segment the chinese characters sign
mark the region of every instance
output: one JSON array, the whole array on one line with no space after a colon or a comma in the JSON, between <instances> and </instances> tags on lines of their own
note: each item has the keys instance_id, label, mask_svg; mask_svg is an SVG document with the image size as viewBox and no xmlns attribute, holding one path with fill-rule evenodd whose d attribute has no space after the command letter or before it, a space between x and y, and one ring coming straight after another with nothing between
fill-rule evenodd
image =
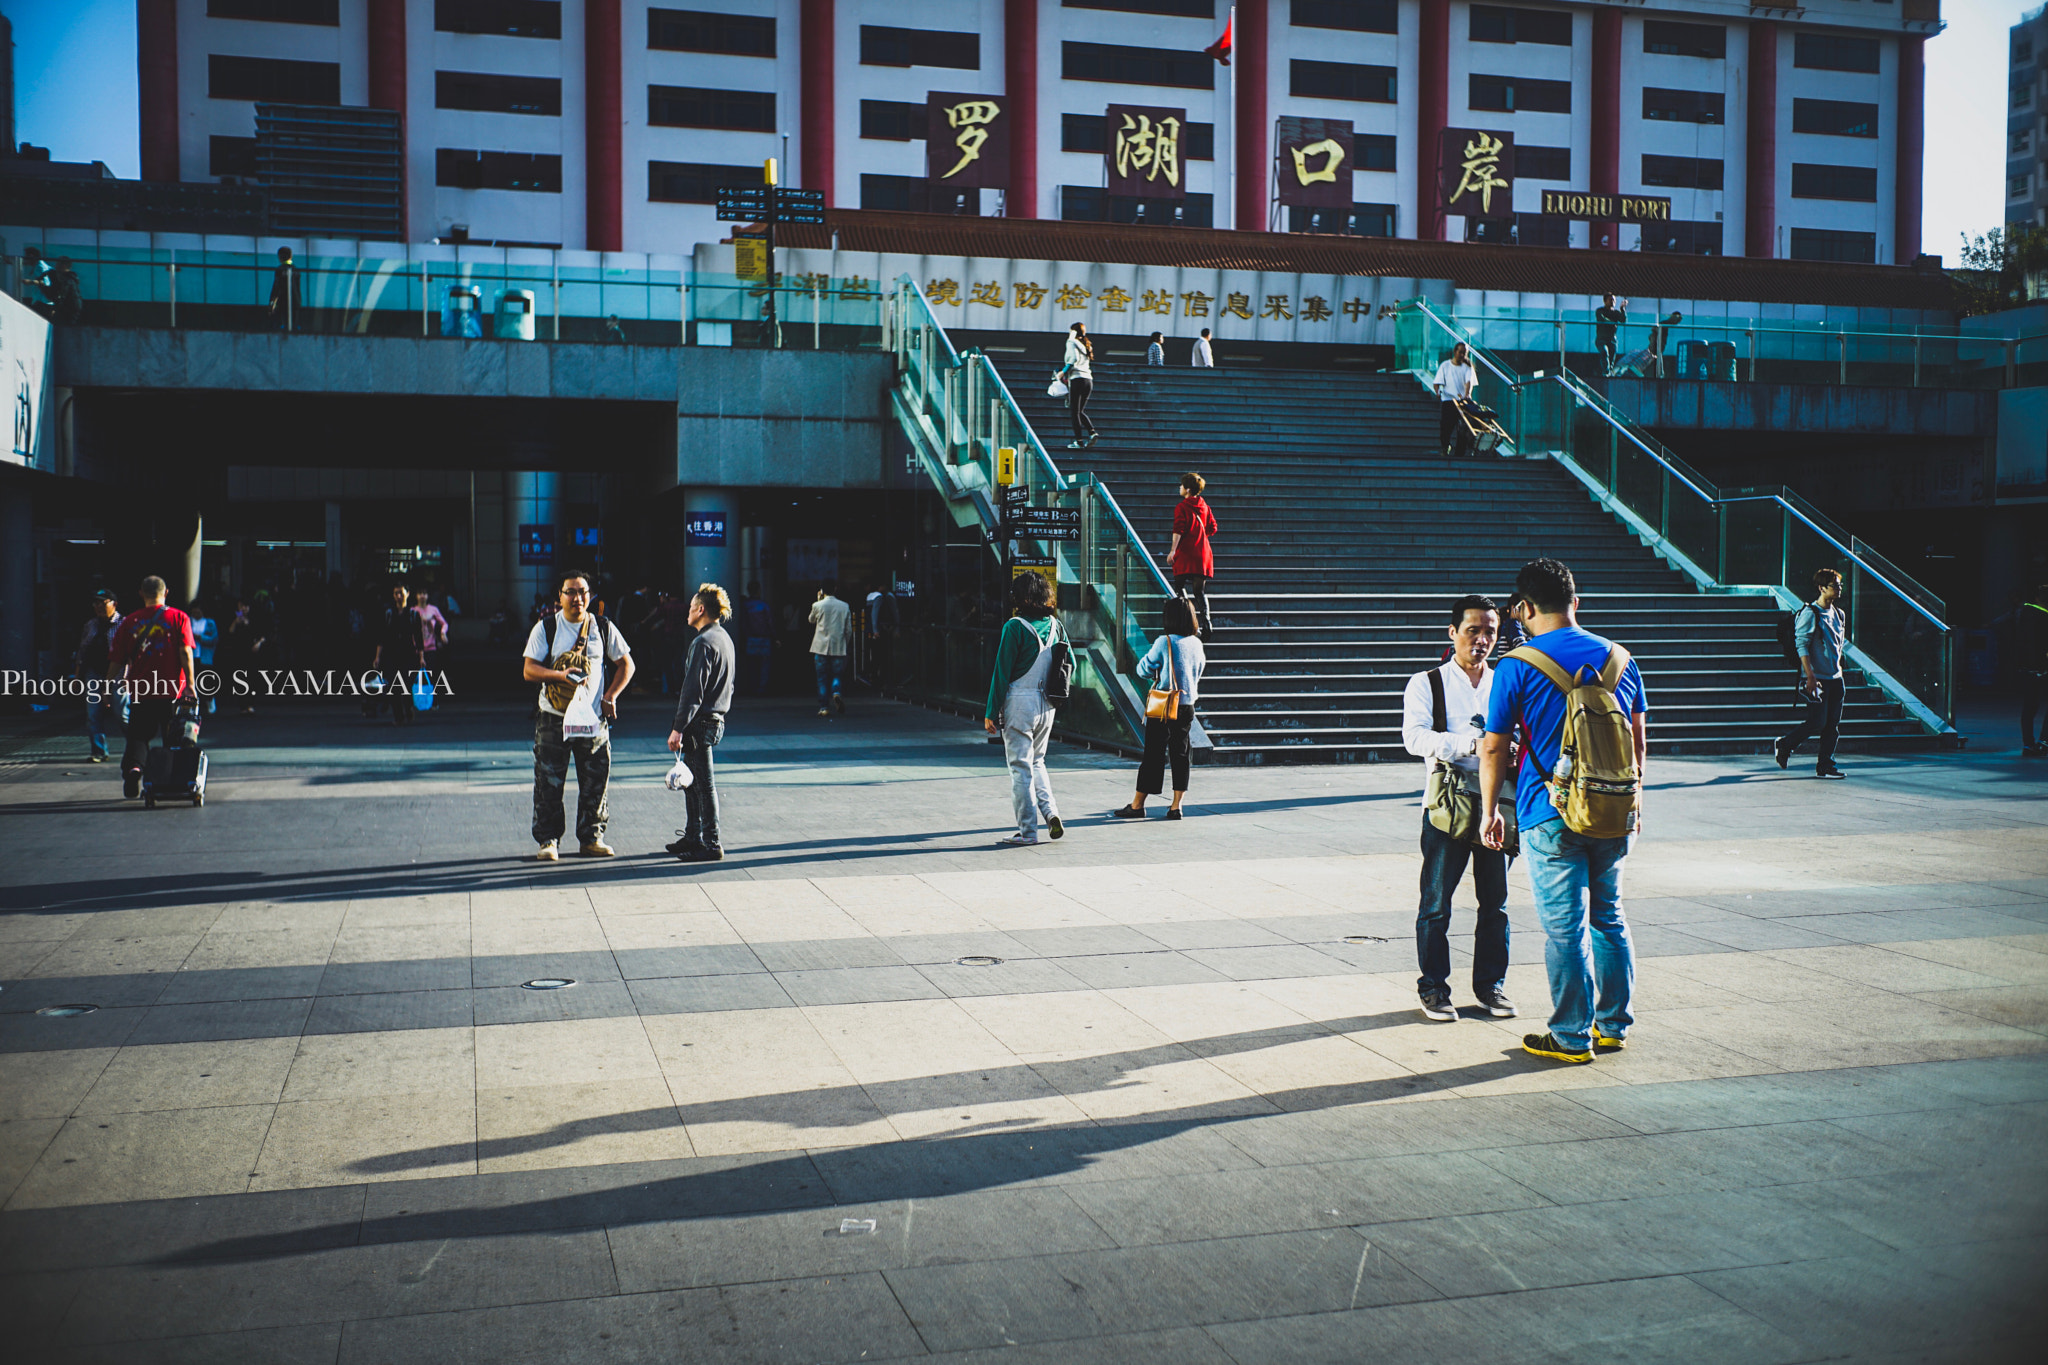
<instances>
[{"instance_id":1,"label":"chinese characters sign","mask_svg":"<svg viewBox=\"0 0 2048 1365\"><path fill-rule=\"evenodd\" d=\"M1275 143L1278 198L1281 205L1348 210L1353 203L1353 124L1347 120L1326 120L1287 116L1277 119Z\"/></svg>"},{"instance_id":2,"label":"chinese characters sign","mask_svg":"<svg viewBox=\"0 0 2048 1365\"><path fill-rule=\"evenodd\" d=\"M723 547L727 544L726 516L724 512L704 512L692 511L686 515L685 546Z\"/></svg>"},{"instance_id":3,"label":"chinese characters sign","mask_svg":"<svg viewBox=\"0 0 2048 1365\"><path fill-rule=\"evenodd\" d=\"M1137 198L1184 198L1183 155L1185 109L1111 105L1107 107L1105 148L1107 191L1111 196Z\"/></svg>"},{"instance_id":4,"label":"chinese characters sign","mask_svg":"<svg viewBox=\"0 0 2048 1365\"><path fill-rule=\"evenodd\" d=\"M1441 135L1439 162L1441 206L1444 212L1478 218L1507 218L1513 215L1514 152L1512 132L1446 128Z\"/></svg>"},{"instance_id":5,"label":"chinese characters sign","mask_svg":"<svg viewBox=\"0 0 2048 1365\"><path fill-rule=\"evenodd\" d=\"M934 92L927 96L926 181L953 189L1002 188L1008 185L1010 142L1006 97Z\"/></svg>"}]
</instances>

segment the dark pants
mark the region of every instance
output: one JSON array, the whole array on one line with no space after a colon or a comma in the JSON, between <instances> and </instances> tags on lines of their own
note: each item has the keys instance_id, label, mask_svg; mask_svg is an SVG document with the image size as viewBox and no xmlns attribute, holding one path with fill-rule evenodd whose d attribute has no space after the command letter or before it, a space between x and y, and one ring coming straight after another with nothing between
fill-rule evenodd
<instances>
[{"instance_id":1,"label":"dark pants","mask_svg":"<svg viewBox=\"0 0 2048 1365\"><path fill-rule=\"evenodd\" d=\"M1472 985L1475 996L1502 987L1509 960L1509 920L1503 909L1507 896L1507 859L1504 853L1455 840L1429 823L1425 814L1421 835L1423 860L1416 934L1419 964L1418 991L1424 994L1449 990L1450 958L1448 935L1453 895L1470 862L1478 901L1478 915L1475 927Z\"/></svg>"},{"instance_id":2,"label":"dark pants","mask_svg":"<svg viewBox=\"0 0 2048 1365\"><path fill-rule=\"evenodd\" d=\"M1845 680L1841 678L1819 680L1819 696L1808 699L1804 717L1796 729L1778 741L1781 750L1789 755L1817 734L1820 742L1817 767L1822 770L1832 767L1844 705Z\"/></svg>"},{"instance_id":3,"label":"dark pants","mask_svg":"<svg viewBox=\"0 0 2048 1365\"><path fill-rule=\"evenodd\" d=\"M843 694L848 668L848 655L836 655L814 654L814 669L819 709L827 708L834 696Z\"/></svg>"},{"instance_id":4,"label":"dark pants","mask_svg":"<svg viewBox=\"0 0 2048 1365\"><path fill-rule=\"evenodd\" d=\"M1070 414L1072 418L1075 441L1084 440L1084 426L1086 435L1093 435L1097 429L1086 413L1086 405L1092 393L1092 379L1075 375L1068 380Z\"/></svg>"},{"instance_id":5,"label":"dark pants","mask_svg":"<svg viewBox=\"0 0 2048 1365\"><path fill-rule=\"evenodd\" d=\"M2020 678L2021 690L2021 731L2023 747L2033 747L2037 744L2035 723L2044 701L2048 699L2048 672L2023 671ZM2048 727L2044 727L2043 735L2048 737Z\"/></svg>"},{"instance_id":6,"label":"dark pants","mask_svg":"<svg viewBox=\"0 0 2048 1365\"><path fill-rule=\"evenodd\" d=\"M611 759L608 729L601 727L599 735L591 739L563 740L563 717L544 710L537 716L534 743L535 767L532 831L536 845L561 839L565 829L565 786L570 759L573 753L578 785L576 832L579 842L587 844L601 839L608 823L607 791Z\"/></svg>"},{"instance_id":7,"label":"dark pants","mask_svg":"<svg viewBox=\"0 0 2048 1365\"><path fill-rule=\"evenodd\" d=\"M152 740L163 739L167 745L166 730L175 717L176 699L165 697L137 697L131 701L127 729L127 735L121 766L124 775L141 773Z\"/></svg>"},{"instance_id":8,"label":"dark pants","mask_svg":"<svg viewBox=\"0 0 2048 1365\"><path fill-rule=\"evenodd\" d=\"M1211 578L1195 574L1181 574L1174 577L1174 586L1177 593L1188 598L1195 612L1198 632L1205 641L1212 632L1212 625L1206 587Z\"/></svg>"},{"instance_id":9,"label":"dark pants","mask_svg":"<svg viewBox=\"0 0 2048 1365\"><path fill-rule=\"evenodd\" d=\"M1596 346L1604 361L1603 372L1611 377L1614 373L1618 358L1616 339L1614 335L1610 333L1598 336Z\"/></svg>"},{"instance_id":10,"label":"dark pants","mask_svg":"<svg viewBox=\"0 0 2048 1365\"><path fill-rule=\"evenodd\" d=\"M1137 790L1150 795L1161 794L1165 770L1170 758L1174 792L1184 792L1188 789L1191 749L1190 732L1193 721L1193 708L1183 701L1178 718L1168 721L1148 718L1145 725L1145 745L1136 783Z\"/></svg>"},{"instance_id":11,"label":"dark pants","mask_svg":"<svg viewBox=\"0 0 2048 1365\"><path fill-rule=\"evenodd\" d=\"M713 849L721 849L719 806L715 781L713 750L723 737L725 717L714 714L694 721L684 735L682 754L693 780L685 790L686 826L682 833L683 841Z\"/></svg>"},{"instance_id":12,"label":"dark pants","mask_svg":"<svg viewBox=\"0 0 2048 1365\"><path fill-rule=\"evenodd\" d=\"M1446 452L1452 451L1456 440L1464 428L1458 413L1458 404L1452 401L1440 401L1439 448Z\"/></svg>"},{"instance_id":13,"label":"dark pants","mask_svg":"<svg viewBox=\"0 0 2048 1365\"><path fill-rule=\"evenodd\" d=\"M385 672L385 694L394 724L403 726L411 723L418 714L412 693L412 685L419 671L415 668Z\"/></svg>"}]
</instances>

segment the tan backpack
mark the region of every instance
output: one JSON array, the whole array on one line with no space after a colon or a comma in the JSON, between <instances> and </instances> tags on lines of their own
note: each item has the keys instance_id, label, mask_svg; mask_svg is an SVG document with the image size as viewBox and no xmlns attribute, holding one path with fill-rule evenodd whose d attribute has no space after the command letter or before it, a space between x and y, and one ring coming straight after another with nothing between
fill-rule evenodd
<instances>
[{"instance_id":1,"label":"tan backpack","mask_svg":"<svg viewBox=\"0 0 2048 1365\"><path fill-rule=\"evenodd\" d=\"M1565 695L1565 712L1560 733L1559 761L1554 772L1544 775L1552 803L1570 831L1594 838L1619 838L1635 833L1639 811L1641 780L1635 757L1632 721L1617 702L1616 691L1631 658L1627 650L1615 644L1598 675L1586 680L1587 668L1570 676L1543 651L1526 645L1509 652L1505 658L1521 660L1542 672Z\"/></svg>"}]
</instances>

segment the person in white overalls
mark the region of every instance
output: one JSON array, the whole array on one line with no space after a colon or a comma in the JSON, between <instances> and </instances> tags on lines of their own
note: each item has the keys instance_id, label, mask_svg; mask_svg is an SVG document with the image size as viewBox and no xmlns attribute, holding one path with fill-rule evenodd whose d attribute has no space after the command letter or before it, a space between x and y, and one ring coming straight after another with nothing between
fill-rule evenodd
<instances>
[{"instance_id":1,"label":"person in white overalls","mask_svg":"<svg viewBox=\"0 0 2048 1365\"><path fill-rule=\"evenodd\" d=\"M1044 694L1055 644L1066 638L1055 611L1054 586L1040 573L1019 574L1013 586L1016 613L1007 621L1001 634L984 717L986 732L1002 736L1012 780L1012 799L1018 832L997 842L1006 848L1038 844L1038 821L1042 817L1052 840L1064 834L1045 763L1055 712Z\"/></svg>"}]
</instances>

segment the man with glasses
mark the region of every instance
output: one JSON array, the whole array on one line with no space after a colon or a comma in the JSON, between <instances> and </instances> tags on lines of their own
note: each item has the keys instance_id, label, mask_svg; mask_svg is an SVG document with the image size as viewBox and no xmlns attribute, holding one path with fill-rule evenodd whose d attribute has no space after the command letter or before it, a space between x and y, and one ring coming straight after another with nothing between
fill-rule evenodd
<instances>
[{"instance_id":1,"label":"man with glasses","mask_svg":"<svg viewBox=\"0 0 2048 1365\"><path fill-rule=\"evenodd\" d=\"M634 676L632 653L615 627L589 610L592 595L589 577L579 571L562 575L558 610L534 624L523 658L524 680L542 684L534 739L535 771L532 830L538 861L556 861L565 827L565 785L570 758L573 753L579 788L576 831L583 856L610 857L615 850L603 841L608 821L607 791L610 766L609 725L616 717L616 699ZM564 737L565 713L579 691L586 689L598 700L599 724L595 737Z\"/></svg>"}]
</instances>

